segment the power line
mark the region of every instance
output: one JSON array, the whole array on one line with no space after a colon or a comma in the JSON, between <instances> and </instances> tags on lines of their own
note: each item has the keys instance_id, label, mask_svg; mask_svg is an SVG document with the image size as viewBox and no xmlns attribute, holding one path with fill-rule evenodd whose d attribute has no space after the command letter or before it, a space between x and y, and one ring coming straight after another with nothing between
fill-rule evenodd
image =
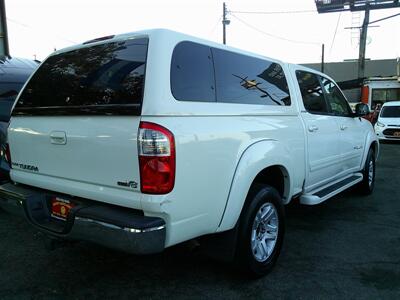
<instances>
[{"instance_id":1,"label":"power line","mask_svg":"<svg viewBox=\"0 0 400 300\"><path fill-rule=\"evenodd\" d=\"M273 38L282 40L293 43L301 44L320 45L320 43L313 42L309 42L296 40L288 39L284 37L279 36L269 33L266 32L248 23L241 19L231 12L231 15L240 22L247 26L248 27L256 31L265 35Z\"/></svg>"},{"instance_id":2,"label":"power line","mask_svg":"<svg viewBox=\"0 0 400 300\"><path fill-rule=\"evenodd\" d=\"M335 39L337 32L340 21L341 15L341 13L339 13L339 14L335 30L331 45L330 50L330 54L331 52L332 51L335 40Z\"/></svg>"},{"instance_id":3,"label":"power line","mask_svg":"<svg viewBox=\"0 0 400 300\"><path fill-rule=\"evenodd\" d=\"M311 13L315 13L318 11L314 10L301 10L297 11L258 11L229 11L230 13L245 14L294 14Z\"/></svg>"},{"instance_id":4,"label":"power line","mask_svg":"<svg viewBox=\"0 0 400 300\"><path fill-rule=\"evenodd\" d=\"M210 34L214 34L215 31L217 27L220 23L222 21L222 17L223 16L219 17L217 21L213 27L211 32L210 33Z\"/></svg>"},{"instance_id":5,"label":"power line","mask_svg":"<svg viewBox=\"0 0 400 300\"><path fill-rule=\"evenodd\" d=\"M11 19L7 17L7 21L9 21L10 22L26 28L32 30L36 30L33 27L18 21L13 19ZM67 39L59 35L51 34L55 37L65 41L72 44L78 44L77 42Z\"/></svg>"},{"instance_id":6,"label":"power line","mask_svg":"<svg viewBox=\"0 0 400 300\"><path fill-rule=\"evenodd\" d=\"M371 22L368 23L370 24L376 23L390 18L392 18L400 15L400 13L397 13L397 14L386 17L376 20L375 20Z\"/></svg>"}]
</instances>

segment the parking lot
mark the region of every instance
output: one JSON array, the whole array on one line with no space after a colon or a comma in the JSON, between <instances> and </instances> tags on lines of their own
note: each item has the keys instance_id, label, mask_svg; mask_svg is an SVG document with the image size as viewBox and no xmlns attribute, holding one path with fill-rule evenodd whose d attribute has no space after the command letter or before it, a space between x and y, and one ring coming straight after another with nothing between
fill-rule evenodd
<instances>
[{"instance_id":1,"label":"parking lot","mask_svg":"<svg viewBox=\"0 0 400 300\"><path fill-rule=\"evenodd\" d=\"M276 267L268 276L259 280L251 281L242 277L226 264L216 262L205 257L189 244L174 247L158 255L140 257L117 252L86 243L81 243L51 251L45 249L42 237L25 222L0 211L0 299L43 299L66 298L70 299L95 298L163 298L167 297L182 298L312 298L400 298L400 143L381 144L381 153L377 168L376 188L373 195L364 198L353 191L345 192L318 206L310 207L293 204L287 208L287 228L283 251Z\"/></svg>"}]
</instances>

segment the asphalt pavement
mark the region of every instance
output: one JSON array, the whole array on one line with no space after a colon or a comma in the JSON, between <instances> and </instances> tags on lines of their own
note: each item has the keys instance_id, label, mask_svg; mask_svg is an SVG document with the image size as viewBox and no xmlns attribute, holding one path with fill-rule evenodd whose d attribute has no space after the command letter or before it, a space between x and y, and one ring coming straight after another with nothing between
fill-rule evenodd
<instances>
[{"instance_id":1,"label":"asphalt pavement","mask_svg":"<svg viewBox=\"0 0 400 300\"><path fill-rule=\"evenodd\" d=\"M304 206L294 203L287 207L287 229L282 253L274 270L266 277L256 280L246 279L227 264L216 262L203 255L189 244L173 247L158 255L146 256L135 256L118 252L87 243L79 243L51 251L45 249L43 239L25 220L16 218L0 210L0 299L107 299L111 298L126 299L155 299L162 298L185 299L190 298L235 299L239 298L270 299L282 298L289 299L347 299L351 298L368 299L400 299L400 143L381 144L381 152L377 167L377 174L375 190L372 196L360 196L353 190L345 192L317 206Z\"/></svg>"}]
</instances>

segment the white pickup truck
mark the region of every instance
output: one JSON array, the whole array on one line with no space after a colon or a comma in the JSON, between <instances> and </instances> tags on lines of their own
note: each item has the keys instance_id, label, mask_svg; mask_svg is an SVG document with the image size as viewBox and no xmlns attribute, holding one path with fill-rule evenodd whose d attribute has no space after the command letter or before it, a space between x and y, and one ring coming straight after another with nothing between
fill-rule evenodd
<instances>
[{"instance_id":1,"label":"white pickup truck","mask_svg":"<svg viewBox=\"0 0 400 300\"><path fill-rule=\"evenodd\" d=\"M167 30L158 29L101 38L55 52L46 59L28 81L16 100L9 125L7 158L11 166L11 182L0 186L0 206L7 210L23 214L33 226L53 239L89 241L136 254L155 253L173 245L196 238L205 244L214 246L212 253L234 260L245 270L259 276L267 273L277 260L284 236L284 206L295 198L307 205L317 204L356 184L361 192L368 194L374 189L375 164L380 147L371 124L360 117L368 112L368 106L359 104L353 113L344 96L331 78L316 71Z\"/></svg>"}]
</instances>

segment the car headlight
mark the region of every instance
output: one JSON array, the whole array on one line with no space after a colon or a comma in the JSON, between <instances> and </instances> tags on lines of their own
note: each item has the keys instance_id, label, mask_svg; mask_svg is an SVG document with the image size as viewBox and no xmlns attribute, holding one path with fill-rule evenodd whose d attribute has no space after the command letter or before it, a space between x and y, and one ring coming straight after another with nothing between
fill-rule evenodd
<instances>
[{"instance_id":1,"label":"car headlight","mask_svg":"<svg viewBox=\"0 0 400 300\"><path fill-rule=\"evenodd\" d=\"M381 127L385 127L385 124L382 123L378 121L376 124L377 126Z\"/></svg>"}]
</instances>

